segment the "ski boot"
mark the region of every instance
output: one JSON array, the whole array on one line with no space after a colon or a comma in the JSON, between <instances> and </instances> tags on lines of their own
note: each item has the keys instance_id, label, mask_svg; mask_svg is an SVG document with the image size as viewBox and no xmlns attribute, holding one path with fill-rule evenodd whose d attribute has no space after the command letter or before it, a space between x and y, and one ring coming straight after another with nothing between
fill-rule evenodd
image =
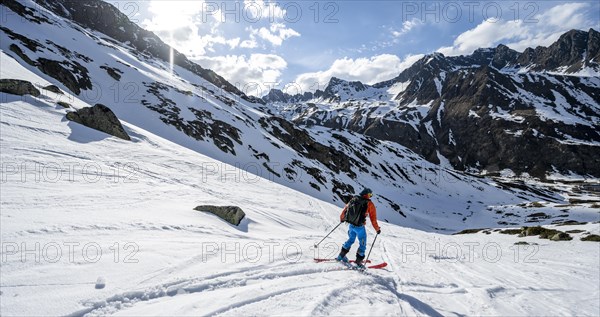
<instances>
[{"instance_id":1,"label":"ski boot","mask_svg":"<svg viewBox=\"0 0 600 317\"><path fill-rule=\"evenodd\" d=\"M349 250L342 247L340 253L336 259L338 261L348 263L349 261L346 255L349 251Z\"/></svg>"},{"instance_id":2,"label":"ski boot","mask_svg":"<svg viewBox=\"0 0 600 317\"><path fill-rule=\"evenodd\" d=\"M365 268L365 264L364 266L363 261L365 257L364 255L361 255L357 253L356 256L355 264L356 268L360 270L364 270Z\"/></svg>"}]
</instances>

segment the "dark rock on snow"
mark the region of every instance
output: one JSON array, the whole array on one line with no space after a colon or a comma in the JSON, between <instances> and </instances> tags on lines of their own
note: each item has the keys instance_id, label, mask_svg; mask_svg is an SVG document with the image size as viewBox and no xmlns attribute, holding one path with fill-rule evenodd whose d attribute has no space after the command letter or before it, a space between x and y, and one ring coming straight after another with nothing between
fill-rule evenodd
<instances>
[{"instance_id":1,"label":"dark rock on snow","mask_svg":"<svg viewBox=\"0 0 600 317\"><path fill-rule=\"evenodd\" d=\"M88 70L77 61L59 61L42 58L37 59L38 64L38 68L44 73L58 80L59 81L77 95L80 95L82 89L88 90L92 88L92 83L88 73Z\"/></svg>"},{"instance_id":2,"label":"dark rock on snow","mask_svg":"<svg viewBox=\"0 0 600 317\"><path fill-rule=\"evenodd\" d=\"M70 112L65 116L70 120L117 137L126 140L131 140L127 133L126 133L116 115L107 107L101 104L97 104L93 107L89 107L80 109L75 112Z\"/></svg>"},{"instance_id":3,"label":"dark rock on snow","mask_svg":"<svg viewBox=\"0 0 600 317\"><path fill-rule=\"evenodd\" d=\"M45 90L58 94L64 94L57 86L53 85L49 85L45 87L42 88Z\"/></svg>"},{"instance_id":4,"label":"dark rock on snow","mask_svg":"<svg viewBox=\"0 0 600 317\"><path fill-rule=\"evenodd\" d=\"M10 94L23 96L24 95L31 95L37 97L41 95L39 90L33 86L33 84L27 81L15 79L0 79L0 92L8 93Z\"/></svg>"},{"instance_id":5,"label":"dark rock on snow","mask_svg":"<svg viewBox=\"0 0 600 317\"><path fill-rule=\"evenodd\" d=\"M245 216L245 214L240 207L234 206L220 206L206 205L202 205L194 208L194 210L212 213L226 221L236 226L238 225Z\"/></svg>"}]
</instances>

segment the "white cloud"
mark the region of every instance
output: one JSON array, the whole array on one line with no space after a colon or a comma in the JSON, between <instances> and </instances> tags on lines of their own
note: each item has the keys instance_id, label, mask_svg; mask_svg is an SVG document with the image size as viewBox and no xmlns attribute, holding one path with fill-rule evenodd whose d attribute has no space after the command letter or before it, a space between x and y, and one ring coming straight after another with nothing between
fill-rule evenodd
<instances>
[{"instance_id":1,"label":"white cloud","mask_svg":"<svg viewBox=\"0 0 600 317\"><path fill-rule=\"evenodd\" d=\"M274 85L278 85L283 70L287 68L287 63L282 57L272 54L252 54L248 57L245 55L232 55L212 57L204 56L200 56L195 59L201 66L212 70L222 76L231 83L239 87L243 91L249 94L260 96L264 95L267 91L262 91ZM261 88L256 91L256 87Z\"/></svg>"},{"instance_id":2,"label":"white cloud","mask_svg":"<svg viewBox=\"0 0 600 317\"><path fill-rule=\"evenodd\" d=\"M243 48L250 48L248 49L256 48L258 45L255 39L251 38L252 39L242 41L240 44L240 47Z\"/></svg>"},{"instance_id":3,"label":"white cloud","mask_svg":"<svg viewBox=\"0 0 600 317\"><path fill-rule=\"evenodd\" d=\"M169 33L164 34L161 32L157 32L161 37L171 45L181 52L189 57L193 58L215 52L217 45L228 47L229 49L233 49L241 45L241 41L239 37L237 38L227 39L222 36L209 34L202 36L194 35L185 40L178 40L170 37Z\"/></svg>"},{"instance_id":4,"label":"white cloud","mask_svg":"<svg viewBox=\"0 0 600 317\"><path fill-rule=\"evenodd\" d=\"M405 21L403 23L401 30L396 30L392 29L391 32L393 36L397 38L409 32L415 28L416 27L423 24L423 22L417 18L413 18L413 19Z\"/></svg>"},{"instance_id":5,"label":"white cloud","mask_svg":"<svg viewBox=\"0 0 600 317\"><path fill-rule=\"evenodd\" d=\"M484 21L475 27L459 35L451 46L438 48L438 51L446 55L460 55L471 54L475 49L483 47L494 47L501 43L515 50L522 51L528 47L547 46L553 43L564 33L572 29L585 29L596 25L585 16L590 5L586 3L568 3L555 6L544 12L533 17L537 22L518 20L510 21L504 20Z\"/></svg>"},{"instance_id":6,"label":"white cloud","mask_svg":"<svg viewBox=\"0 0 600 317\"><path fill-rule=\"evenodd\" d=\"M300 36L298 32L281 22L286 13L277 3L263 0L245 0L242 8L238 2L235 6L223 3L219 4L206 2L204 0L194 1L170 0L172 1L154 0L149 2L148 10L152 15L143 21L142 25L147 29L156 33L166 42L185 54L193 58L213 53L223 53L222 48L231 50L236 48L253 49L260 47L266 48L265 43L275 46L280 46L290 38ZM240 23L247 23L246 35L238 32L236 37L230 38L232 32L224 30L232 24L226 25L226 16L229 20L234 19L231 14L224 16L222 11L225 7L229 9L237 8L243 16ZM201 12L210 5L210 14ZM257 27L258 21L265 26Z\"/></svg>"},{"instance_id":7,"label":"white cloud","mask_svg":"<svg viewBox=\"0 0 600 317\"><path fill-rule=\"evenodd\" d=\"M398 56L389 54L383 54L366 58L362 58L352 59L347 57L334 61L330 68L324 71L300 74L293 83L300 87L304 91L313 91L317 89L324 89L332 76L352 81L360 81L367 84L372 84L393 78L405 69L409 67L424 55L409 55L402 61Z\"/></svg>"},{"instance_id":8,"label":"white cloud","mask_svg":"<svg viewBox=\"0 0 600 317\"><path fill-rule=\"evenodd\" d=\"M245 29L251 33L249 33L250 39L243 42L243 47L248 48L254 48L258 46L257 37L266 41L274 46L281 46L285 40L296 36L300 36L300 33L286 26L282 21L286 15L286 11L275 2L260 0L244 0L244 11L248 19L254 22L262 21L269 23L269 27L261 27L257 29L250 26Z\"/></svg>"},{"instance_id":9,"label":"white cloud","mask_svg":"<svg viewBox=\"0 0 600 317\"><path fill-rule=\"evenodd\" d=\"M502 42L507 39L514 39L517 37L526 36L526 32L521 32L522 28L522 21L502 21L492 22L484 21L476 27L461 34L454 41L453 46L441 48L437 50L445 55L461 55L470 54L475 50L479 48L492 47L494 44Z\"/></svg>"},{"instance_id":10,"label":"white cloud","mask_svg":"<svg viewBox=\"0 0 600 317\"><path fill-rule=\"evenodd\" d=\"M274 46L281 46L284 41L292 37L296 36L300 36L300 34L294 30L286 27L284 23L272 23L269 28L262 27L259 29L254 29L250 27L251 34L259 37L269 42Z\"/></svg>"}]
</instances>

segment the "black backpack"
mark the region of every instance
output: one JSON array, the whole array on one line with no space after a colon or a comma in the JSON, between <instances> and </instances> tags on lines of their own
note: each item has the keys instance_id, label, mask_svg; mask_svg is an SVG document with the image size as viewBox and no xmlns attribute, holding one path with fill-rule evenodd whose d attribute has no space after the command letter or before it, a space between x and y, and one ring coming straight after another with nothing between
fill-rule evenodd
<instances>
[{"instance_id":1,"label":"black backpack","mask_svg":"<svg viewBox=\"0 0 600 317\"><path fill-rule=\"evenodd\" d=\"M355 196L348 202L345 214L344 221L356 226L360 226L364 225L366 218L366 212L369 200L358 196Z\"/></svg>"}]
</instances>

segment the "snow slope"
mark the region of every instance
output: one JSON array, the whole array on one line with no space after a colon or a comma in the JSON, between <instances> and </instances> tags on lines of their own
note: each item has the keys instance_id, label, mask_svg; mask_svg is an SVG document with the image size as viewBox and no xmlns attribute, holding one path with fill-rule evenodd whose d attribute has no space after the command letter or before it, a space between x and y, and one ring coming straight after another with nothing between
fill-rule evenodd
<instances>
[{"instance_id":1,"label":"snow slope","mask_svg":"<svg viewBox=\"0 0 600 317\"><path fill-rule=\"evenodd\" d=\"M38 23L14 13L8 14L0 32L0 47L4 61L22 66L15 71L9 66L2 78L21 78L17 75L23 72L36 76L32 83L53 84L61 88L66 95L55 96L63 101L82 100L72 104L75 109L98 103L106 105L122 120L168 140L214 159L205 167L219 173L229 173L228 166L234 166L317 198L341 205L343 195L353 195L366 185L376 191L382 217L390 222L427 230L459 230L472 217L452 214L485 190L489 194L472 208L482 211L488 206L508 203L517 204L527 200L541 200L539 196L526 193L499 190L494 184L441 168L424 160L414 153L392 142L379 142L351 132L325 129L308 131L292 125L290 132L280 126L286 121L278 121L265 106L247 101L214 85L210 82L179 66L172 66L167 62L136 50L127 43L121 43L100 32L85 28L31 1L20 2L30 8L31 14L44 22ZM85 78L90 79L90 86L82 85L78 94L56 78L62 78L64 73L48 75L40 65L44 59L58 62L71 74L74 69L85 68L76 77L85 83ZM306 140L300 140L296 137L286 138L291 132L306 136ZM119 79L112 77L107 68L119 74ZM321 152L316 153L314 142L319 142ZM453 195L451 200L441 196L440 192ZM425 219L420 214L425 208L429 214ZM442 219L431 222L434 214Z\"/></svg>"},{"instance_id":2,"label":"snow slope","mask_svg":"<svg viewBox=\"0 0 600 317\"><path fill-rule=\"evenodd\" d=\"M3 316L28 315L386 315L398 316L483 315L599 315L599 250L596 243L580 241L577 233L571 242L552 242L531 237L522 239L539 245L528 249L512 245L518 238L497 233L453 236L410 229L380 221L383 233L377 240L370 259L389 262L388 268L364 273L343 270L337 263L312 263L313 256L333 257L346 237L344 225L316 250L311 246L338 223L339 207L227 165L227 174L214 172L209 166L222 163L156 135L125 120L123 124L134 142L127 142L65 120L64 109L55 103L62 97L47 92L42 98L22 97L0 93L0 157L2 168L0 225L2 248L0 311ZM213 216L192 210L199 204L239 205L248 215L239 227L230 226ZM2 53L2 76L25 78L41 86L50 83L28 72ZM570 210L577 219L598 222L598 209L580 207ZM599 234L599 223L572 227ZM77 108L89 105L76 98L70 101ZM479 224L492 223L484 213ZM374 231L368 226L370 245Z\"/></svg>"}]
</instances>

